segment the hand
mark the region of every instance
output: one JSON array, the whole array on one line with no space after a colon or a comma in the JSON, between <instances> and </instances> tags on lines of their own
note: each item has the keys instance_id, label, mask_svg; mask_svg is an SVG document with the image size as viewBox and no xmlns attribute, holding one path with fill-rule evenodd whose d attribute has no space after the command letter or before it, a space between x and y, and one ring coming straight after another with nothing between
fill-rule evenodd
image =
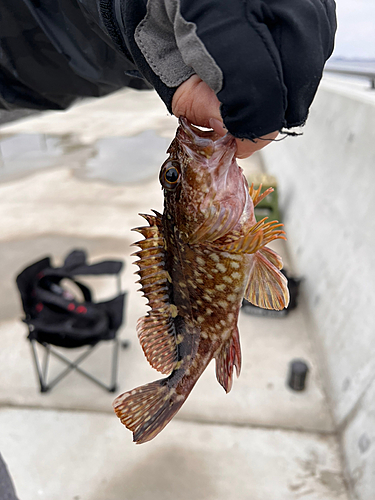
<instances>
[{"instance_id":1,"label":"hand","mask_svg":"<svg viewBox=\"0 0 375 500\"><path fill-rule=\"evenodd\" d=\"M216 95L212 89L195 74L179 86L173 97L172 104L172 112L177 117L184 116L192 123L196 125L208 128L212 128L218 135L222 136L226 134L227 130L224 125L220 112L220 103ZM278 132L276 131L271 133L253 141L245 139L236 139L237 147L236 157L240 158L246 158L264 147L277 137Z\"/></svg>"}]
</instances>

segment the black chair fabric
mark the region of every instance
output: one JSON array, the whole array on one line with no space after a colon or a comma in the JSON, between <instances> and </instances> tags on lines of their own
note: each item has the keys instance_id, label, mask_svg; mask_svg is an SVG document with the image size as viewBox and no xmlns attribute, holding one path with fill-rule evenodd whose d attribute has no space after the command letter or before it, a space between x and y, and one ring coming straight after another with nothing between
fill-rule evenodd
<instances>
[{"instance_id":1,"label":"black chair fabric","mask_svg":"<svg viewBox=\"0 0 375 500\"><path fill-rule=\"evenodd\" d=\"M52 268L50 257L46 257L30 265L19 274L16 281L20 293L25 316L23 321L29 325L29 339L62 347L72 348L87 345L93 345L100 341L114 339L117 331L122 324L125 296L124 292L110 300L102 302L93 302L91 292L89 288L75 279L76 275L114 275L119 274L123 266L122 261L106 261L91 265L86 264L86 253L81 250L75 250L66 257L63 267ZM77 286L82 293L84 300L79 300L69 291L60 285L62 279L69 280Z\"/></svg>"}]
</instances>

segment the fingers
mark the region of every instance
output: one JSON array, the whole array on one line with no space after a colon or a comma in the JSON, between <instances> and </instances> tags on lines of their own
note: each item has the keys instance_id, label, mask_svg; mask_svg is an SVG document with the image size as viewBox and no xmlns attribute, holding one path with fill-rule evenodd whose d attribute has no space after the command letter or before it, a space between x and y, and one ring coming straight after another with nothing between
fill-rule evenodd
<instances>
[{"instance_id":1,"label":"fingers","mask_svg":"<svg viewBox=\"0 0 375 500\"><path fill-rule=\"evenodd\" d=\"M253 141L245 139L236 139L237 149L236 157L242 159L246 158L250 156L257 151L261 149L267 145L278 136L278 131L274 132ZM222 121L215 118L209 118L209 125L218 135L223 136L228 132L225 126Z\"/></svg>"},{"instance_id":2,"label":"fingers","mask_svg":"<svg viewBox=\"0 0 375 500\"><path fill-rule=\"evenodd\" d=\"M225 126L222 120L220 118L220 120L216 118L209 118L209 124L212 129L220 136L224 136L228 131Z\"/></svg>"},{"instance_id":3,"label":"fingers","mask_svg":"<svg viewBox=\"0 0 375 500\"><path fill-rule=\"evenodd\" d=\"M277 131L266 135L252 141L245 139L236 139L237 146L237 150L236 157L242 159L246 158L250 156L255 152L260 150L266 146L271 142L278 136L279 132Z\"/></svg>"},{"instance_id":4,"label":"fingers","mask_svg":"<svg viewBox=\"0 0 375 500\"><path fill-rule=\"evenodd\" d=\"M218 135L223 136L228 132L223 122L220 112L220 103L216 95L212 89L195 74L179 86L174 95L172 102L172 108L173 114L177 117L184 116L192 123L196 125L208 128L212 128ZM243 159L248 157L268 144L277 137L278 132L276 131L253 141L246 139L236 139L237 147L236 157Z\"/></svg>"},{"instance_id":5,"label":"fingers","mask_svg":"<svg viewBox=\"0 0 375 500\"><path fill-rule=\"evenodd\" d=\"M221 122L220 107L220 103L216 95L212 89L195 74L179 86L173 97L172 104L172 112L177 117L184 116L192 123L199 126L210 128L209 119L214 117Z\"/></svg>"}]
</instances>

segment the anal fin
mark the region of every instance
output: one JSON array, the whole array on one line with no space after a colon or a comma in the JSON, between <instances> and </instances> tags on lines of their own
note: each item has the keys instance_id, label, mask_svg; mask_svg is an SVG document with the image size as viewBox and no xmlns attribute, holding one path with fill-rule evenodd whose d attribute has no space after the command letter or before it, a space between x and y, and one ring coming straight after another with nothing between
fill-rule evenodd
<instances>
[{"instance_id":1,"label":"anal fin","mask_svg":"<svg viewBox=\"0 0 375 500\"><path fill-rule=\"evenodd\" d=\"M217 356L215 356L216 360L216 376L218 381L227 393L231 390L233 382L233 371L236 366L236 375L239 376L241 368L241 352L238 329L237 326L232 335L225 343Z\"/></svg>"}]
</instances>

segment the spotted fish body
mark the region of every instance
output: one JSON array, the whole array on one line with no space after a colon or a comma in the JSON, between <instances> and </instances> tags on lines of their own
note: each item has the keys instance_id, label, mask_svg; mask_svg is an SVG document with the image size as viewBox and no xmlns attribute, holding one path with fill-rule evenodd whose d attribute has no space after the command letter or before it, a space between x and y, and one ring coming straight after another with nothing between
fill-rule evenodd
<instances>
[{"instance_id":1,"label":"spotted fish body","mask_svg":"<svg viewBox=\"0 0 375 500\"><path fill-rule=\"evenodd\" d=\"M286 279L280 272L282 265L281 258L265 245L276 238L284 238L284 233L277 222L256 221L253 207L272 190L263 193L248 186L242 171L235 161L235 139L228 134L221 138L214 131L204 132L191 125L184 119L180 119L180 126L168 152L170 156L160 170L160 181L164 190L164 214L143 215L149 226L135 229L145 237L135 244L141 249L137 252L141 289L148 300L150 311L138 321L137 331L141 345L148 360L155 369L168 376L118 396L114 402L114 409L123 424L133 432L134 441L138 443L149 441L161 431L179 410L202 373L213 358L216 362L216 377L228 393L232 386L234 367L238 377L241 367L241 354L237 323L239 311L244 296L252 303L261 307L278 310L287 306L289 299Z\"/></svg>"}]
</instances>

